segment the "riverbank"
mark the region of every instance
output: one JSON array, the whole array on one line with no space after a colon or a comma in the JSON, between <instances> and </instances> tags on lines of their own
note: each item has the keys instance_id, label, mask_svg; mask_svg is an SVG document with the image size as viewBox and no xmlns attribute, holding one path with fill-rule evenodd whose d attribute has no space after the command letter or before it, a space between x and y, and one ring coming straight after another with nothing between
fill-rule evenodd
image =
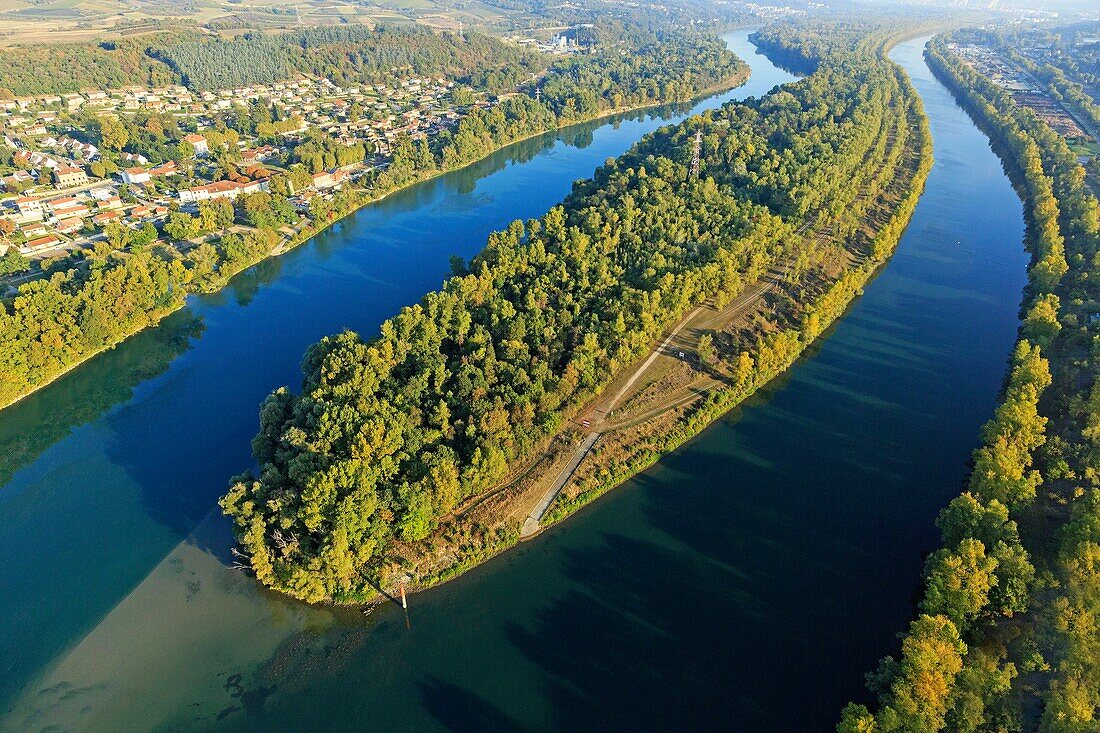
<instances>
[{"instance_id":1,"label":"riverbank","mask_svg":"<svg viewBox=\"0 0 1100 733\"><path fill-rule=\"evenodd\" d=\"M916 43L902 49L933 126L936 165L897 252L830 332L781 377L657 465L572 516L568 522L492 559L461 579L410 598L410 631L400 608L389 604L368 615L328 606L310 606L270 592L231 564L228 527L214 503L227 477L250 463L248 441L256 433L256 406L274 385L297 383L302 352L319 337L352 327L366 334L444 279L450 254L472 257L511 219L539 216L641 135L677 120L641 119L505 156L369 208L311 244L235 280L221 296L205 297L62 383L0 416L8 434L28 433L36 418L64 417L63 431L12 463L0 500L0 541L21 550L2 566L3 585L19 590L0 599L0 651L9 663L0 685L6 711L0 730L43 729L250 731L337 729L351 721L397 730L481 729L495 722L510 729L555 730L567 721L608 731L687 727L785 731L830 730L843 703L862 694L864 673L893 648L910 616L924 551L935 543L935 514L957 491L980 425L992 412L1012 342L1025 264L1019 203L985 139L926 71ZM739 36L733 50L753 63L753 81L731 97L758 96L789 79ZM169 353L149 341L185 325L202 325ZM96 389L116 392L83 412ZM123 374L141 358L143 377ZM806 691L792 705L789 689Z\"/></svg>"},{"instance_id":2,"label":"riverbank","mask_svg":"<svg viewBox=\"0 0 1100 733\"><path fill-rule=\"evenodd\" d=\"M761 311L773 307L762 299L770 284L783 281L783 273L767 272L747 293L744 302L734 298L731 309L708 304L692 313L685 323L637 361L641 364L622 371L623 387L614 379L603 393L568 416L566 433L553 436L545 451L517 470L516 491L510 494L506 484L473 501L479 511L458 516L427 541L433 555L418 554L411 546L403 560L410 565L430 564L443 558L447 566L420 576L406 575L410 591L424 590L456 578L534 534L523 506L532 495L568 473L547 511L540 529L559 523L646 470L699 435L709 425L782 376L837 321L891 257L914 212L933 162L930 130L912 86L905 80L907 92L918 104L907 122L911 134L900 170L886 195L872 207L869 218L879 224L870 237L871 249L851 252L853 267L839 276L807 310L823 309L812 331L768 370L754 373L750 382L736 383L737 361L726 362L724 374L714 377L715 362L700 357L698 332L690 342L680 340L669 350L673 337L703 310L712 322L716 313L726 313L723 325L733 332L741 331L754 316L742 310L755 303ZM707 377L705 386L692 379L666 380L659 374L630 389L660 355L666 362ZM469 539L475 526L484 526L495 511L498 529L487 543L456 553L454 537ZM644 402L643 419L631 421L632 399ZM601 424L615 412L621 425L601 433ZM824 230L800 228L807 238L817 240L829 235ZM883 57L894 44L890 41L879 48ZM743 342L751 340L745 332L736 334ZM727 356L749 353L734 349ZM774 263L780 271L790 263ZM712 335L725 329L706 329Z\"/></svg>"},{"instance_id":3,"label":"riverbank","mask_svg":"<svg viewBox=\"0 0 1100 733\"><path fill-rule=\"evenodd\" d=\"M926 564L920 613L903 636L903 653L896 666L903 672L878 691L877 713L858 703L845 707L840 729L873 729L878 721L938 727L964 710L969 726L998 722L1020 730L1094 730L1100 703L1100 665L1095 652L1100 641L1095 624L1075 624L1074 619L1095 618L1100 610L1100 585L1093 560L1100 540L1100 494L1097 490L1095 427L1100 409L1100 382L1089 356L1095 342L1097 203L1078 159L1064 138L952 47L965 32L933 38L924 49L924 63L974 124L986 135L1022 205L1027 228L1024 242L1031 255L1016 346L1011 356L1009 374L996 407L982 431L964 493L952 500L940 515L941 543ZM937 670L932 684L913 673L917 650L933 633L944 642L916 665ZM964 601L943 591L944 587L983 588ZM998 685L971 687L975 675L1000 677Z\"/></svg>"},{"instance_id":4,"label":"riverbank","mask_svg":"<svg viewBox=\"0 0 1100 733\"><path fill-rule=\"evenodd\" d=\"M418 171L414 178L382 191L366 188L350 189L351 197L347 205L336 211L317 227L316 222L281 241L262 256L244 262L225 271L218 270L218 277L213 283L190 292L172 306L147 313L146 322L122 332L104 346L87 352L27 390L23 390L0 405L1 411L21 401L98 356L112 349L143 330L158 325L163 318L185 307L187 295L215 293L225 288L233 278L268 259L282 255L315 237L365 206L379 202L396 193L446 174L460 171L512 146L550 133L567 131L571 128L637 112L699 101L744 84L749 77L750 70L746 66L737 73L716 84L710 85L691 98L684 100L663 101L623 108L605 110L595 115L570 121L513 138L458 166L437 168L425 173Z\"/></svg>"},{"instance_id":5,"label":"riverbank","mask_svg":"<svg viewBox=\"0 0 1100 733\"><path fill-rule=\"evenodd\" d=\"M765 214L744 232L744 262L698 292L703 299L713 298L719 311L745 287L775 267L790 273L777 301L761 299L760 322L702 336L691 357L681 350L677 357L709 371L712 384L693 399L676 399L677 413L665 424L650 421L638 439L621 445L619 453L607 452L607 440L593 451L602 485L566 491L551 511L550 520L560 519L656 461L790 367L801 353L843 312L893 250L911 216L931 164L929 134L918 97L902 71L885 58L882 48L859 57L875 95L858 130L859 141L844 156L816 163L832 173L834 184L798 200L802 210L819 208L804 221L794 222ZM437 527L387 537L388 551L378 559L385 570L379 583L385 590L399 584L426 587L457 574L514 543L530 507L523 507L527 489L536 490L544 475L537 471L520 493L493 488L464 494L482 503ZM236 480L221 505L237 521L242 543L262 581L306 600L329 599L348 604L372 599L375 591L342 583L329 595L322 590L334 577L296 567L303 549L298 543L287 545L281 530L274 533L275 548L266 546L266 505L255 500L281 489L244 475ZM623 346L611 360L612 368L556 407L555 428L543 434L570 441L570 420L588 427L591 420L582 416L607 393L623 363L651 359L637 337L651 338L656 329L639 332L624 329ZM265 476L274 480L287 474L274 466L270 445L280 444L287 422L299 409L282 389L265 404L264 414L284 416L264 425L256 449ZM683 297L664 295L665 311L653 314L653 325L672 324L699 304L677 278L694 274L690 270L678 276L668 275L667 288ZM342 363L363 357L352 333L320 345L313 358L324 360L323 374L343 371ZM317 372L307 372L306 393L313 412L335 409L326 393L341 382L337 373L316 385ZM384 341L364 348L395 354L399 364L412 347L389 344L396 333L413 327L400 321L383 325ZM533 455L526 446L514 455L515 465L494 468L498 477L508 468L528 475L521 465ZM588 182L566 204L575 208L597 192L597 183ZM718 195L726 213L737 211L735 186ZM661 177L673 176L675 191L685 184L675 168L665 168ZM826 64L819 73L826 79L844 78L837 69ZM809 83L787 90L797 98L815 88ZM699 192L690 179L680 196L695 197ZM583 443L569 466L581 463L589 446ZM541 225L558 231L553 210ZM681 126L661 133L677 139L685 134ZM652 136L648 145L667 145L662 136ZM730 171L715 168L715 177L726 181ZM702 127L717 125L720 130L727 120L708 120ZM534 430L527 439L541 439L543 433ZM384 376L371 376L370 383L380 383ZM531 251L543 252L537 241ZM614 405L596 411L609 413ZM497 255L506 263L511 255ZM503 454L490 459L502 463ZM833 241L821 241L831 232Z\"/></svg>"}]
</instances>

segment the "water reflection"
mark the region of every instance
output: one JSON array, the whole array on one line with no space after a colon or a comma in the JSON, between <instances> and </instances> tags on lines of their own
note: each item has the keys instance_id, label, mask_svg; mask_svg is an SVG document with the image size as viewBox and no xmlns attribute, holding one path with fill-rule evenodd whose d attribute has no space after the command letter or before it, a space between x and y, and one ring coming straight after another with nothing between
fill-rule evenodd
<instances>
[{"instance_id":1,"label":"water reflection","mask_svg":"<svg viewBox=\"0 0 1100 733\"><path fill-rule=\"evenodd\" d=\"M0 485L6 484L20 467L34 460L46 449L81 425L97 419L116 406L132 398L136 385L163 374L173 360L185 352L202 332L202 321L186 309L165 319L158 328L150 329L136 335L130 348L113 350L66 375L47 390L40 390L0 413Z\"/></svg>"},{"instance_id":2,"label":"water reflection","mask_svg":"<svg viewBox=\"0 0 1100 733\"><path fill-rule=\"evenodd\" d=\"M270 594L228 566L229 530L214 504L227 478L250 464L248 442L256 429L256 406L274 386L298 383L301 354L316 339L349 326L368 335L385 319L443 281L451 254L470 257L483 247L487 234L514 219L539 215L568 193L573 183L665 121L643 112L534 138L457 172L420 184L368 206L305 245L239 275L224 292L192 299L188 312L204 326L156 377L131 387L132 396L98 415L80 415L54 444L12 461L11 478L0 492L0 547L20 548L0 566L0 645L0 703L10 710L0 728L23 731L54 725L62 729L333 729L356 723L403 728L438 725L431 711L447 703L419 706L420 689L443 691L456 683L454 664L466 680L489 680L499 688L475 693L495 707L507 703L530 709L533 720L554 710L538 693L538 672L508 635L505 622L537 629L529 603L548 604L532 587L518 593L500 574L522 559L540 581L537 590L553 599L562 582L551 571L558 556L521 550L486 566L468 579L415 600L409 629L398 608L381 608L370 617L299 605ZM790 77L756 59L748 86L698 105L699 110L736 96L759 94ZM144 334L98 359L106 382L122 357L137 358ZM752 56L743 31L730 36L738 54ZM530 673L531 688L504 690ZM479 706L471 700L467 715L474 719ZM552 535L535 548L553 548ZM41 395L57 395L59 382ZM509 707L508 719L524 719Z\"/></svg>"}]
</instances>

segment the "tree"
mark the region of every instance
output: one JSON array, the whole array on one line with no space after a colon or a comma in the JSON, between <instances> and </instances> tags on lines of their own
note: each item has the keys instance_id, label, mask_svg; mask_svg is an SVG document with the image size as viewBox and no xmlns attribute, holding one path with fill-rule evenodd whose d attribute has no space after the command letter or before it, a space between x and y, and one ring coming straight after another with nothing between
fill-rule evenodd
<instances>
[{"instance_id":1,"label":"tree","mask_svg":"<svg viewBox=\"0 0 1100 733\"><path fill-rule=\"evenodd\" d=\"M129 139L129 133L118 117L111 115L104 115L99 118L99 128L100 146L108 150L120 151L125 146Z\"/></svg>"},{"instance_id":2,"label":"tree","mask_svg":"<svg viewBox=\"0 0 1100 733\"><path fill-rule=\"evenodd\" d=\"M921 615L911 625L903 641L901 662L895 664L888 658L893 670L884 706L876 718L881 730L909 733L937 733L943 729L951 701L955 678L962 669L967 646L962 640L956 627L943 615ZM859 722L866 725L866 718L857 718Z\"/></svg>"},{"instance_id":3,"label":"tree","mask_svg":"<svg viewBox=\"0 0 1100 733\"><path fill-rule=\"evenodd\" d=\"M1058 319L1060 303L1058 296L1053 293L1049 293L1036 298L1026 315L1023 325L1023 332L1026 338L1041 347L1045 350L1061 330L1062 326Z\"/></svg>"},{"instance_id":4,"label":"tree","mask_svg":"<svg viewBox=\"0 0 1100 733\"><path fill-rule=\"evenodd\" d=\"M957 628L964 628L985 609L989 601L989 592L996 582L997 560L986 555L984 543L974 539L964 539L953 549L944 548L931 555L926 566L926 592L921 607L927 614L947 616Z\"/></svg>"},{"instance_id":5,"label":"tree","mask_svg":"<svg viewBox=\"0 0 1100 733\"><path fill-rule=\"evenodd\" d=\"M29 271L31 268L31 263L29 259L24 256L13 247L7 250L3 255L0 255L0 275L9 275Z\"/></svg>"},{"instance_id":6,"label":"tree","mask_svg":"<svg viewBox=\"0 0 1100 733\"><path fill-rule=\"evenodd\" d=\"M451 90L451 98L453 103L459 107L467 107L474 104L475 99L473 91L467 87L456 87Z\"/></svg>"},{"instance_id":7,"label":"tree","mask_svg":"<svg viewBox=\"0 0 1100 733\"><path fill-rule=\"evenodd\" d=\"M713 337L709 332L700 337L697 347L697 353L701 362L705 364L712 364L715 358L715 353L713 343Z\"/></svg>"}]
</instances>

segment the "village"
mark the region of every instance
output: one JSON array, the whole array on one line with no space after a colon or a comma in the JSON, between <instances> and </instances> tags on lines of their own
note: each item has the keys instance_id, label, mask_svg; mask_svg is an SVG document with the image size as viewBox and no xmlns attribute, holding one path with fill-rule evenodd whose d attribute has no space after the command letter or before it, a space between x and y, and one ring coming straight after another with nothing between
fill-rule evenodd
<instances>
[{"instance_id":1,"label":"village","mask_svg":"<svg viewBox=\"0 0 1100 733\"><path fill-rule=\"evenodd\" d=\"M1000 55L997 50L984 45L951 43L949 47L963 59L969 66L987 77L995 84L1008 92L1017 104L1030 109L1054 130L1065 138L1096 143L1095 137L1083 127L1084 123L1060 102L1052 98L1043 85L1024 70L1011 63Z\"/></svg>"},{"instance_id":2,"label":"village","mask_svg":"<svg viewBox=\"0 0 1100 733\"><path fill-rule=\"evenodd\" d=\"M317 133L346 147L363 146L364 159L315 171L290 190L294 207L307 212L311 197L326 196L367 171L387 165L391 143L401 135L418 140L454 126L469 109L491 106L496 101L440 78L409 77L387 84L342 87L325 78L310 78L217 91L194 92L183 86L86 91L78 94L0 99L0 144L10 152L11 165L0 169L0 256L10 247L31 258L55 257L104 238L103 230L115 222L137 229L151 222L164 238L163 223L171 211L195 212L199 202L265 191L274 172L284 172L285 151L307 135ZM194 130L174 141L179 154L165 161L151 161L142 154L119 151L114 157L118 165L103 166L105 154L71 123L72 116L89 113L121 117L146 113L169 114L181 121L180 127ZM259 104L271 109L279 120L274 137L243 136L227 143L217 129L219 119L236 108ZM211 136L230 149L235 175L229 176L214 163Z\"/></svg>"}]
</instances>

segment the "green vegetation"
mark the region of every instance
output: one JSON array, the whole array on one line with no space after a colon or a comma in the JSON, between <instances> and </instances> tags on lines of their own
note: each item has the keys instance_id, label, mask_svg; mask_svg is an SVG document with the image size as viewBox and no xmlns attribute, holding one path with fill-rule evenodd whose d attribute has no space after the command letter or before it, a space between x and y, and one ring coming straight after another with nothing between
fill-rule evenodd
<instances>
[{"instance_id":1,"label":"green vegetation","mask_svg":"<svg viewBox=\"0 0 1100 733\"><path fill-rule=\"evenodd\" d=\"M10 248L2 255L0 255L0 275L7 275L25 272L31 270L31 264L30 260L21 254L14 248Z\"/></svg>"},{"instance_id":2,"label":"green vegetation","mask_svg":"<svg viewBox=\"0 0 1100 733\"><path fill-rule=\"evenodd\" d=\"M637 53L623 56L616 47L591 55L579 55L553 64L546 78L539 84L542 98L558 118L564 122L586 118L610 110L687 100L743 71L744 65L733 65L728 51L717 36L670 30L639 46Z\"/></svg>"},{"instance_id":3,"label":"green vegetation","mask_svg":"<svg viewBox=\"0 0 1100 733\"><path fill-rule=\"evenodd\" d=\"M511 89L545 67L541 57L481 33L438 33L418 26L348 26L303 28L279 35L251 32L231 40L220 40L190 30L100 43L15 46L0 54L1 96L59 94L90 88L113 89L131 85L158 86L181 83L195 89L204 90L270 83L300 75L323 76L341 85L381 82L409 76L441 76L472 81L481 88L496 92Z\"/></svg>"},{"instance_id":4,"label":"green vegetation","mask_svg":"<svg viewBox=\"0 0 1100 733\"><path fill-rule=\"evenodd\" d=\"M115 344L182 305L187 292L209 292L223 286L231 276L272 253L285 226L298 224L299 216L287 198L294 186L308 183L308 174L364 156L363 147L335 145L315 131L305 134L287 154L288 172L271 176L270 191L239 197L232 207L223 201L202 202L196 215L173 211L162 229L167 236L183 242L210 235L221 235L184 251L166 243L149 247L157 235L151 228L133 232L116 227L109 229L107 243L76 267L22 287L12 303L0 305L0 405L6 405L51 380L88 357ZM431 145L402 136L392 144L392 163L384 170L372 170L354 187L347 184L330 199L318 196L311 201L308 221L281 243L284 248L294 246L369 201L404 186L465 165L508 143L603 113L606 100L580 117L558 118L548 102L519 93L497 106L472 111L450 132L435 136ZM679 101L685 93L692 97L721 82L730 83L744 74L744 64L712 38L684 33L674 45L679 65L659 69L640 62L641 73L660 73L656 93L672 95L646 100L650 103ZM98 142L108 151L127 148L148 153L153 160L170 158L169 143L182 133L171 115L144 113L120 119L108 116L88 122ZM249 134L275 125L266 109L255 105L226 114L217 127L203 131L222 176L240 177L231 153L240 133ZM614 68L623 90L644 86L624 68ZM224 233L234 223L252 227L246 234ZM9 257L0 264L17 267L19 261ZM119 286L115 280L134 284Z\"/></svg>"},{"instance_id":5,"label":"green vegetation","mask_svg":"<svg viewBox=\"0 0 1100 733\"><path fill-rule=\"evenodd\" d=\"M1100 234L1097 199L1086 188L1084 172L1065 142L1029 110L1017 107L1008 94L951 54L944 38L936 38L925 51L931 69L950 87L994 140L1024 200L1032 260L1024 321L1002 402L983 430L967 492L951 502L938 519L944 545L927 560L921 614L904 637L900 660L887 657L868 683L880 700L876 714L855 703L846 707L837 731L982 731L1037 730L1047 733L1080 733L1097 730L1100 700L1100 573L1100 500L1097 492L1100 456L1096 448L1100 410L1096 280Z\"/></svg>"},{"instance_id":6,"label":"green vegetation","mask_svg":"<svg viewBox=\"0 0 1100 733\"><path fill-rule=\"evenodd\" d=\"M605 388L616 371L645 352L664 329L704 299L728 297L768 268L807 216L855 232L853 177L874 194L895 180L899 155L882 168L864 165L898 149L886 143L917 128L910 187L876 235L866 240L865 259L822 290L804 321L769 336L756 359L755 374L770 375L782 370L842 310L895 244L913 207L928 166L927 136L915 98L901 72L882 58L880 48L852 52L838 42L808 79L749 104L731 104L648 136L618 160L607 163L547 215L490 235L486 249L442 288L383 324L378 338L369 341L349 332L324 339L306 352L303 389L296 397L283 387L266 399L253 448L262 472L237 478L221 502L261 582L306 601L364 599L391 579L396 544L420 542L462 501L499 483L511 466L529 455L588 399ZM704 404L688 429L697 430L727 404L734 390ZM703 132L703 175L697 180L687 174L695 131ZM515 536L498 527L498 542ZM483 556L484 544L466 554Z\"/></svg>"},{"instance_id":7,"label":"green vegetation","mask_svg":"<svg viewBox=\"0 0 1100 733\"><path fill-rule=\"evenodd\" d=\"M15 46L0 54L0 96L58 94L91 88L113 89L131 85L160 86L179 83L200 91L269 83L301 76L324 77L339 85L389 83L413 76L445 77L491 93L507 93L543 74L542 91L559 117L582 120L599 110L686 99L717 81L710 72L728 62L728 53L715 37L669 27L656 34L602 20L606 44L597 46L595 53L557 61L480 33L437 32L418 26L392 25L373 27L360 25L302 28L278 35L250 32L227 41L189 31L93 44Z\"/></svg>"},{"instance_id":8,"label":"green vegetation","mask_svg":"<svg viewBox=\"0 0 1100 733\"><path fill-rule=\"evenodd\" d=\"M0 98L10 98L16 95L42 95L75 92L88 88L104 89L135 85L161 86L177 82L177 78L167 66L149 57L146 53L147 44L158 39L178 38L179 34L133 39L126 39L99 44L64 44L23 46L4 49L0 56Z\"/></svg>"},{"instance_id":9,"label":"green vegetation","mask_svg":"<svg viewBox=\"0 0 1100 733\"><path fill-rule=\"evenodd\" d=\"M465 78L476 71L491 92L511 89L540 68L540 57L483 34L438 33L417 26L381 26L377 28L351 25L334 27L306 28L275 36L258 33L249 33L229 41L194 40L163 46L152 51L153 55L168 64L190 88L216 89L255 84L267 84L301 74L324 77L340 85L393 80L395 68L401 76L446 76L452 78Z\"/></svg>"}]
</instances>

